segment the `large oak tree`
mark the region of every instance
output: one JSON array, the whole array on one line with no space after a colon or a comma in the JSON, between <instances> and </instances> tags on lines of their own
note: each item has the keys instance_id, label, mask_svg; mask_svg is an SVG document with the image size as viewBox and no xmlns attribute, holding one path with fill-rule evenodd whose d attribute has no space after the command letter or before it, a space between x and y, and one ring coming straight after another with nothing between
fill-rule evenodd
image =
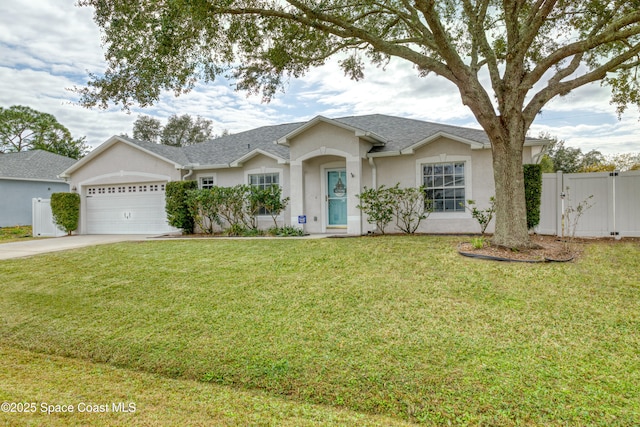
<instances>
[{"instance_id":1,"label":"large oak tree","mask_svg":"<svg viewBox=\"0 0 640 427\"><path fill-rule=\"evenodd\" d=\"M420 77L434 72L457 85L463 103L470 109L491 140L496 190L496 227L494 243L513 248L529 246L523 184L522 155L525 136L536 116L550 100L589 83L600 81L610 86L620 114L628 103L640 104L638 72L640 63L640 0L501 0L81 0L79 4L95 7L95 21L103 29L108 67L102 76L92 76L87 88L81 89L85 106L105 106L111 101L127 106L137 103L143 106L152 104L165 89L180 93L191 89L198 80L210 81L221 75L234 77L238 88L261 93L268 99L291 77L298 77L335 55L341 55L341 65L351 78L362 79L365 60L382 65L393 56L414 64Z\"/></svg>"}]
</instances>

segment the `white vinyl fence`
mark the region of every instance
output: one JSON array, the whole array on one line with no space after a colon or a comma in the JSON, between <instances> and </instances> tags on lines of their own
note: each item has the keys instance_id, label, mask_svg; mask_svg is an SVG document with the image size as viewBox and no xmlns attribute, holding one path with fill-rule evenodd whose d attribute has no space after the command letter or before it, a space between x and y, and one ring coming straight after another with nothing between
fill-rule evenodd
<instances>
[{"instance_id":1,"label":"white vinyl fence","mask_svg":"<svg viewBox=\"0 0 640 427\"><path fill-rule=\"evenodd\" d=\"M32 200L32 235L35 237L58 237L66 235L64 231L58 228L54 222L50 203L50 199L34 198Z\"/></svg>"},{"instance_id":2,"label":"white vinyl fence","mask_svg":"<svg viewBox=\"0 0 640 427\"><path fill-rule=\"evenodd\" d=\"M640 171L629 172L616 172L565 174L561 172L550 174L544 174L542 179L541 214L540 223L536 230L539 234L558 235L571 235L573 230L569 229L574 223L579 205L589 206L582 214L576 224L575 237L640 237ZM565 214L563 234L563 212Z\"/></svg>"}]
</instances>

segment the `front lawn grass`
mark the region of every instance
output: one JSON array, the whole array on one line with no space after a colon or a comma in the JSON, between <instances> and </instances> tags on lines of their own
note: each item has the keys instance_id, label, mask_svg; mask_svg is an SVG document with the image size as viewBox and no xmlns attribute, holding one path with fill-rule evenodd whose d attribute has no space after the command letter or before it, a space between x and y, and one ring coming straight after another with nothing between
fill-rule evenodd
<instances>
[{"instance_id":1,"label":"front lawn grass","mask_svg":"<svg viewBox=\"0 0 640 427\"><path fill-rule=\"evenodd\" d=\"M21 404L22 412L0 412L0 424L22 426L151 426L276 426L293 427L325 425L330 426L361 425L386 427L411 425L396 419L353 412L324 406L301 403L255 391L245 391L229 387L179 379L171 379L152 374L132 371L86 361L39 354L0 346L0 401ZM25 403L29 412L23 412ZM68 412L71 405L73 412Z\"/></svg>"},{"instance_id":2,"label":"front lawn grass","mask_svg":"<svg viewBox=\"0 0 640 427\"><path fill-rule=\"evenodd\" d=\"M0 227L0 243L6 243L14 241L29 240L32 238L32 226L13 226L11 227Z\"/></svg>"},{"instance_id":3,"label":"front lawn grass","mask_svg":"<svg viewBox=\"0 0 640 427\"><path fill-rule=\"evenodd\" d=\"M634 425L640 422L640 248L637 243L589 244L580 260L566 264L505 264L463 258L454 250L458 238L388 236L379 238L238 241L228 240L167 241L125 243L0 262L0 342L2 346L89 360L174 378L197 380L285 397L306 404L324 404L427 424L512 425Z\"/></svg>"}]
</instances>

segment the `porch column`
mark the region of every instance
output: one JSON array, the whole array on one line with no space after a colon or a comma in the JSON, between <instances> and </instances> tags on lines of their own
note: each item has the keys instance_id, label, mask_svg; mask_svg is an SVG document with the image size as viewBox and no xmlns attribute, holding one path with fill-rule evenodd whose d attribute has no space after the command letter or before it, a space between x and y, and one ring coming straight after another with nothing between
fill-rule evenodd
<instances>
[{"instance_id":1,"label":"porch column","mask_svg":"<svg viewBox=\"0 0 640 427\"><path fill-rule=\"evenodd\" d=\"M346 157L347 189L347 234L352 235L362 235L362 215L360 210L356 207L359 203L357 196L361 191L362 185L362 162L359 156Z\"/></svg>"},{"instance_id":2,"label":"porch column","mask_svg":"<svg viewBox=\"0 0 640 427\"><path fill-rule=\"evenodd\" d=\"M304 224L298 224L298 218L301 215L307 215L304 211L304 191L303 172L302 161L297 160L290 162L290 206L291 218L290 225L297 228L304 229Z\"/></svg>"}]
</instances>

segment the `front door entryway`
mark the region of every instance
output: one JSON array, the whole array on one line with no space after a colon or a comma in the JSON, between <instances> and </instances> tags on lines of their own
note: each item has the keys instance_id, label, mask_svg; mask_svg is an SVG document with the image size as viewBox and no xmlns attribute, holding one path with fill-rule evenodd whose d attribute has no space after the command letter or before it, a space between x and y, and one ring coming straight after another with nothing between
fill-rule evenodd
<instances>
[{"instance_id":1,"label":"front door entryway","mask_svg":"<svg viewBox=\"0 0 640 427\"><path fill-rule=\"evenodd\" d=\"M327 219L328 217L327 226L330 227L347 227L347 182L346 169L342 168L340 169L330 169L326 170L327 176Z\"/></svg>"}]
</instances>

